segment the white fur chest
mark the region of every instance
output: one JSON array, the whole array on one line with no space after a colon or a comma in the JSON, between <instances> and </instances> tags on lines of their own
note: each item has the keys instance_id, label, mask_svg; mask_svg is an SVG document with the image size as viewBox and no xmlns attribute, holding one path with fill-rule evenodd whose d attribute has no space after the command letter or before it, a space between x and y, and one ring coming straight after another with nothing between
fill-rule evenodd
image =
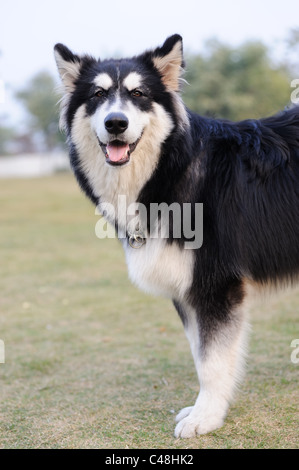
<instances>
[{"instance_id":1,"label":"white fur chest","mask_svg":"<svg viewBox=\"0 0 299 470\"><path fill-rule=\"evenodd\" d=\"M163 239L148 238L145 244L139 248L132 248L126 241L124 246L130 280L141 289L150 294L159 295L177 300L182 300L190 287L192 282L194 261L193 250L180 248L174 243L170 245Z\"/></svg>"}]
</instances>

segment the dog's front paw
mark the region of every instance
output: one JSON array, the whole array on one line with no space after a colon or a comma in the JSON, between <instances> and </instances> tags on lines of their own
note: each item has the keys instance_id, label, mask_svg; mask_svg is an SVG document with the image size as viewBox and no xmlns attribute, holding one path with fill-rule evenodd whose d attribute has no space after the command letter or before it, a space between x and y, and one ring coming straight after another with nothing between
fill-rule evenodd
<instances>
[{"instance_id":1,"label":"dog's front paw","mask_svg":"<svg viewBox=\"0 0 299 470\"><path fill-rule=\"evenodd\" d=\"M189 406L182 409L180 411L176 416L175 420L177 423L186 417L190 414L193 408L193 406Z\"/></svg>"},{"instance_id":2,"label":"dog's front paw","mask_svg":"<svg viewBox=\"0 0 299 470\"><path fill-rule=\"evenodd\" d=\"M175 438L191 438L197 435L206 434L215 430L219 428L223 425L223 419L219 419L214 417L207 417L193 414L192 410L186 417L181 419L176 426L175 431ZM178 418L184 410L188 410L186 408L176 417ZM191 406L187 408L192 408Z\"/></svg>"}]
</instances>

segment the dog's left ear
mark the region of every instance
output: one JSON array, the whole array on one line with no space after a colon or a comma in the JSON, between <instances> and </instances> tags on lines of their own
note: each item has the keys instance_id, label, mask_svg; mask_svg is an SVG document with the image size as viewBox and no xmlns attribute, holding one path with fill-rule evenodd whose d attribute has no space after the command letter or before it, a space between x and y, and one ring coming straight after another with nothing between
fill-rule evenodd
<instances>
[{"instance_id":1,"label":"dog's left ear","mask_svg":"<svg viewBox=\"0 0 299 470\"><path fill-rule=\"evenodd\" d=\"M179 80L182 73L184 64L183 57L183 53L182 36L176 34L168 38L167 38L162 47L157 48L153 53L152 61L156 69L160 72L164 85L171 91L179 91L180 87L180 82Z\"/></svg>"}]
</instances>

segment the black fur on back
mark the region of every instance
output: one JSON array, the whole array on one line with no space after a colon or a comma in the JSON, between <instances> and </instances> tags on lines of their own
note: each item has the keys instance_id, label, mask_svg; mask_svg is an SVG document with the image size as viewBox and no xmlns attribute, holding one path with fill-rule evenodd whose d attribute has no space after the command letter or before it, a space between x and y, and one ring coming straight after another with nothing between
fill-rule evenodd
<instances>
[{"instance_id":1,"label":"black fur on back","mask_svg":"<svg viewBox=\"0 0 299 470\"><path fill-rule=\"evenodd\" d=\"M203 245L196 253L193 284L190 293L190 300L195 307L200 305L201 317L205 316L205 304L209 313L209 318L213 319L213 304L216 316L226 318L226 302L228 312L234 303L238 304L243 297L243 278L258 282L275 284L294 280L299 274L299 108L293 108L275 116L259 120L248 120L236 123L204 118L189 111L190 132L172 134L164 146L159 166L140 194L139 200L147 205L151 202L203 202ZM170 240L170 242L182 242L182 240Z\"/></svg>"}]
</instances>

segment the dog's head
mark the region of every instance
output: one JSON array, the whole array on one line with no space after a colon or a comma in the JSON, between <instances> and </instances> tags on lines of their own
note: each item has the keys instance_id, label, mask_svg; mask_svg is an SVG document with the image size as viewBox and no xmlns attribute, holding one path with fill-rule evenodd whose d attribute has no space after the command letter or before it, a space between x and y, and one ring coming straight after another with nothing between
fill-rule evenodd
<instances>
[{"instance_id":1,"label":"dog's head","mask_svg":"<svg viewBox=\"0 0 299 470\"><path fill-rule=\"evenodd\" d=\"M58 43L55 47L55 56L63 87L63 94L61 110L61 124L71 138L73 125L79 110L84 109L84 117L88 116L91 133L102 151L106 162L110 165L120 167L128 163L132 154L141 144L151 126L153 135L153 121L155 121L155 138L163 142L176 125L181 126L184 114L178 93L180 89L180 79L183 65L182 38L178 35L173 35L166 40L163 46L130 59L112 60L101 61L87 55L79 56L71 52L66 46ZM78 145L82 147L88 135L78 132L82 141Z\"/></svg>"}]
</instances>

